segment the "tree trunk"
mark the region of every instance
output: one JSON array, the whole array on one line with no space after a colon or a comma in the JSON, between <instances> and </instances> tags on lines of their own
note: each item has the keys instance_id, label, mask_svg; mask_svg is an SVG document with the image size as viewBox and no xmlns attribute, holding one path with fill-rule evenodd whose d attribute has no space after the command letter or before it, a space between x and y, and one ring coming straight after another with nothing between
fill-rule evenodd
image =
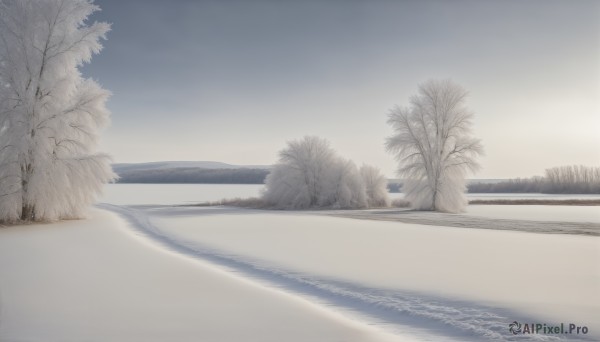
<instances>
[{"instance_id":1,"label":"tree trunk","mask_svg":"<svg viewBox=\"0 0 600 342\"><path fill-rule=\"evenodd\" d=\"M26 221L32 221L35 219L34 214L34 206L28 204L24 204L22 207L21 216L21 220Z\"/></svg>"},{"instance_id":2,"label":"tree trunk","mask_svg":"<svg viewBox=\"0 0 600 342\"><path fill-rule=\"evenodd\" d=\"M35 218L35 206L29 203L29 181L31 177L32 173L32 168L31 163L21 167L22 173L22 180L21 187L22 201L21 220L26 221L33 221Z\"/></svg>"}]
</instances>

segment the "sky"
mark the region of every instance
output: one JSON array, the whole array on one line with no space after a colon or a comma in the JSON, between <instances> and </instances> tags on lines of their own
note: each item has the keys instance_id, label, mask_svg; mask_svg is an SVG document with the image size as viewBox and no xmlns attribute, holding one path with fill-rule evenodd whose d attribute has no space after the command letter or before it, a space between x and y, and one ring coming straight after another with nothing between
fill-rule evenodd
<instances>
[{"instance_id":1,"label":"sky","mask_svg":"<svg viewBox=\"0 0 600 342\"><path fill-rule=\"evenodd\" d=\"M547 167L575 164L600 166L600 2L580 0L476 1L356 1L350 0L292 1L94 0L101 9L89 19L113 23L102 51L81 69L85 77L91 77L113 93L107 105L112 113L112 125L104 131L101 148L113 156L114 162L143 162L173 160L200 160L257 165L273 164L287 141L313 134L328 139L341 156L379 167L388 177L393 177L397 162L384 149L385 138L393 134L386 122L389 111L395 105L405 106L420 84L430 79L451 79L469 90L467 105L474 113L474 135L482 140L486 155L480 159L482 170L472 178L508 178L541 175Z\"/></svg>"}]
</instances>

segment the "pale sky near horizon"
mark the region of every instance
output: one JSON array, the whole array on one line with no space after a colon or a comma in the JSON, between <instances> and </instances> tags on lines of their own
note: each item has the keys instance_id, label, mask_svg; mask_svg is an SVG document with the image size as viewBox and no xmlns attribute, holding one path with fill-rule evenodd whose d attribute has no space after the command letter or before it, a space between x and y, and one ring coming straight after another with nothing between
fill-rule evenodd
<instances>
[{"instance_id":1,"label":"pale sky near horizon","mask_svg":"<svg viewBox=\"0 0 600 342\"><path fill-rule=\"evenodd\" d=\"M103 133L102 150L111 154L116 162L142 162L172 160L207 160L238 164L271 164L277 161L277 152L285 146L286 141L308 135L324 136L343 157L380 167L388 177L394 177L395 161L384 149L384 139L392 133L386 122L387 112L395 105L406 105L419 84L431 78L450 78L470 91L468 105L475 113L474 132L486 148L481 171L472 178L503 178L541 175L546 168L568 164L600 165L600 1L344 1L340 0L306 1L221 1L95 0L102 10L90 19L113 23L103 51L83 68L84 75L92 77L114 94L107 105L112 110L112 125Z\"/></svg>"}]
</instances>

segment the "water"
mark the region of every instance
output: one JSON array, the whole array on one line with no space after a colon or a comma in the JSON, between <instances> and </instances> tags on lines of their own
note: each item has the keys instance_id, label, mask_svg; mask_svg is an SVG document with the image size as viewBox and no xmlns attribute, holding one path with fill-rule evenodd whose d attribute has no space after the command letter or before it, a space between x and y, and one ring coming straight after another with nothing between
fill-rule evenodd
<instances>
[{"instance_id":1,"label":"water","mask_svg":"<svg viewBox=\"0 0 600 342\"><path fill-rule=\"evenodd\" d=\"M104 194L98 201L117 205L152 204L163 204L167 205L199 203L203 202L218 201L223 199L256 197L260 196L261 191L265 186L261 184L109 184L105 187ZM475 193L466 195L469 200L480 199L594 199L600 199L600 195L565 194L515 193ZM404 198L404 193L390 193L391 199Z\"/></svg>"},{"instance_id":2,"label":"water","mask_svg":"<svg viewBox=\"0 0 600 342\"><path fill-rule=\"evenodd\" d=\"M189 204L218 201L224 199L258 197L265 185L253 184L110 184L106 186L104 196L98 201L118 205L142 205L159 204L168 205ZM471 215L495 218L549 221L592 222L600 222L600 206L547 206L529 205L525 206L513 205L473 205L468 207L467 215ZM468 194L468 199L572 199L576 198L591 199L600 199L600 195L558 195L536 194ZM403 198L403 193L391 193L391 198Z\"/></svg>"},{"instance_id":3,"label":"water","mask_svg":"<svg viewBox=\"0 0 600 342\"><path fill-rule=\"evenodd\" d=\"M166 205L189 204L218 201L224 199L258 197L263 186L258 184L108 184L104 190L104 195L97 201L118 205L140 205L161 204Z\"/></svg>"}]
</instances>

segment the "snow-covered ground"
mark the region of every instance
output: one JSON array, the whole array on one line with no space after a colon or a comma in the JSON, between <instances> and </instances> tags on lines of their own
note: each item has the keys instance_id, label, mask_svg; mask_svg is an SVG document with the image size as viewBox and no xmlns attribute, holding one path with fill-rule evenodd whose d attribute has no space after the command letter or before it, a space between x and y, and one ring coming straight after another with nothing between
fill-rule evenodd
<instances>
[{"instance_id":1,"label":"snow-covered ground","mask_svg":"<svg viewBox=\"0 0 600 342\"><path fill-rule=\"evenodd\" d=\"M215 207L182 207L146 204L194 202L200 197L213 202L223 189L208 186L200 196L179 187L166 186L155 192L141 185L114 188L113 200L91 211L90 219L50 224L0 228L0 341L440 341L600 339L600 238L596 207L537 207L471 206L466 216L396 210L289 212ZM507 326L512 322L544 324L574 323L589 328L588 335L511 335ZM259 191L259 187L247 187L241 190L251 193ZM235 187L225 187L235 198ZM122 203L147 205L126 206Z\"/></svg>"},{"instance_id":2,"label":"snow-covered ground","mask_svg":"<svg viewBox=\"0 0 600 342\"><path fill-rule=\"evenodd\" d=\"M386 341L405 340L399 336L392 337L374 328L346 318L330 309L316 305L302 298L278 289L263 286L201 260L189 258L162 248L150 240L137 234L124 220L104 210L92 210L90 219L19 227L0 228L0 342L93 341L301 341Z\"/></svg>"},{"instance_id":3,"label":"snow-covered ground","mask_svg":"<svg viewBox=\"0 0 600 342\"><path fill-rule=\"evenodd\" d=\"M571 222L587 222L600 223L600 206L571 206L573 205L559 206L529 205L470 205L467 209L467 215L492 218L497 219L513 219L538 221Z\"/></svg>"},{"instance_id":4,"label":"snow-covered ground","mask_svg":"<svg viewBox=\"0 0 600 342\"><path fill-rule=\"evenodd\" d=\"M364 210L338 210L316 211L312 214L370 220L389 221L403 223L445 227L472 228L494 230L505 230L523 232L600 236L600 223L597 216L599 206L537 206L469 205L465 214L452 214L437 212L416 211L408 209L391 208Z\"/></svg>"},{"instance_id":5,"label":"snow-covered ground","mask_svg":"<svg viewBox=\"0 0 600 342\"><path fill-rule=\"evenodd\" d=\"M316 213L290 213L215 207L208 208L154 207L126 209L112 207L127 217L145 234L164 246L194 258L206 260L247 277L255 279L266 286L280 288L336 310L359 321L366 321L385 331L424 340L513 340L525 337L536 340L571 339L586 337L598 338L600 330L596 317L600 316L600 239L594 236L540 234L485 229L468 229L332 217ZM574 323L587 326L590 332L586 336L544 335L514 336L508 332L508 323L515 321L547 324Z\"/></svg>"}]
</instances>

